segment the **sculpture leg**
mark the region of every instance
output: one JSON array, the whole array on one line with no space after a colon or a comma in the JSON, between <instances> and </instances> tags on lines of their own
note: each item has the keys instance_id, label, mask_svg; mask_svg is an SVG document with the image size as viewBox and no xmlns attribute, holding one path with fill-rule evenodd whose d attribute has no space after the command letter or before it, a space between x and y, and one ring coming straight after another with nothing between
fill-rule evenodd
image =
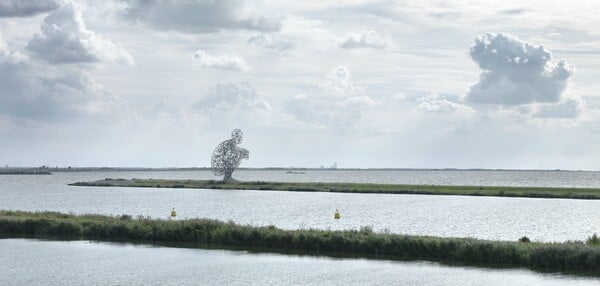
<instances>
[{"instance_id":1,"label":"sculpture leg","mask_svg":"<svg viewBox=\"0 0 600 286\"><path fill-rule=\"evenodd\" d=\"M233 171L234 170L227 170L224 172L224 176L223 181L233 181L232 175Z\"/></svg>"}]
</instances>

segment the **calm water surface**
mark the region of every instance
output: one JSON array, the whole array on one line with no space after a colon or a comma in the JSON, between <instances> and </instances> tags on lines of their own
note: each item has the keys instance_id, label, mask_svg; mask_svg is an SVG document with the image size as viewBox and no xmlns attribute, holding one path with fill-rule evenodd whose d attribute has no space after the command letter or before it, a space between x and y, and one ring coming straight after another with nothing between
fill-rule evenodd
<instances>
[{"instance_id":1,"label":"calm water surface","mask_svg":"<svg viewBox=\"0 0 600 286\"><path fill-rule=\"evenodd\" d=\"M483 170L479 171L451 170L438 171L434 170L363 170L307 171L303 174L287 174L282 171L253 171L241 170L234 173L236 177L242 180L254 181L259 180L299 182L346 182L392 184L409 184L458 185L497 186L527 186L550 187L595 187L600 188L600 172L574 171L491 171ZM216 178L208 172L198 172L197 177L205 179Z\"/></svg>"},{"instance_id":2,"label":"calm water surface","mask_svg":"<svg viewBox=\"0 0 600 286\"><path fill-rule=\"evenodd\" d=\"M407 262L354 259L338 259L318 257L272 254L256 254L238 251L187 249L82 241L63 242L16 239L0 239L0 284L7 285L357 285L573 285L598 285L600 280L595 278L533 272L525 269L492 269L456 266L448 266L430 262Z\"/></svg>"},{"instance_id":3,"label":"calm water surface","mask_svg":"<svg viewBox=\"0 0 600 286\"><path fill-rule=\"evenodd\" d=\"M48 210L61 212L142 215L166 219L172 207L176 208L179 218L210 218L252 225L273 225L287 229L308 228L333 229L347 229L371 226L377 231L388 230L395 233L510 240L516 240L525 235L534 240L547 241L584 240L595 232L600 234L600 201L554 199L410 195L277 192L225 190L127 188L71 187L68 183L109 178L180 178L201 179L214 178L208 171L190 172L98 172L58 173L48 176L0 176L0 209L40 211ZM322 171L290 175L280 171L241 171L235 174L243 180L294 181L337 181L409 183L485 184L522 185L529 177L537 186L543 184L578 186L597 186L598 172L585 172L432 171ZM341 209L342 220L333 220L334 209ZM463 181L458 179L463 172ZM539 177L549 177L548 181Z\"/></svg>"}]
</instances>

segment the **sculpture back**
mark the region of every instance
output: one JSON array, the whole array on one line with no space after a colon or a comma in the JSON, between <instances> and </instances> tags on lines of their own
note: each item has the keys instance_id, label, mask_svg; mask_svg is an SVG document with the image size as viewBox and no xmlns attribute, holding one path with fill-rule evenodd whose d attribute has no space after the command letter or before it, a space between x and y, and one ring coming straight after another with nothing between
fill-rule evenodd
<instances>
[{"instance_id":1,"label":"sculpture back","mask_svg":"<svg viewBox=\"0 0 600 286\"><path fill-rule=\"evenodd\" d=\"M219 176L223 175L225 180L231 179L231 176L234 170L239 167L241 160L249 158L249 151L245 149L236 146L243 140L243 133L238 128L232 131L232 138L224 141L219 144L212 153L211 164L212 169L215 176Z\"/></svg>"}]
</instances>

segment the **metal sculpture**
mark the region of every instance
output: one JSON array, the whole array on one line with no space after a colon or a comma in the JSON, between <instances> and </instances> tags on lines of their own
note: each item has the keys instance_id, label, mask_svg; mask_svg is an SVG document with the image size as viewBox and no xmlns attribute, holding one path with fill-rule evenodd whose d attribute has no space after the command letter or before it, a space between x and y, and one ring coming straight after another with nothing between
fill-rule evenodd
<instances>
[{"instance_id":1,"label":"metal sculpture","mask_svg":"<svg viewBox=\"0 0 600 286\"><path fill-rule=\"evenodd\" d=\"M236 181L231 177L234 170L239 167L242 159L249 159L249 151L243 148L236 146L241 143L243 139L243 132L239 129L234 129L231 134L231 138L220 143L212 153L211 164L215 176L219 176L223 175L223 181Z\"/></svg>"}]
</instances>

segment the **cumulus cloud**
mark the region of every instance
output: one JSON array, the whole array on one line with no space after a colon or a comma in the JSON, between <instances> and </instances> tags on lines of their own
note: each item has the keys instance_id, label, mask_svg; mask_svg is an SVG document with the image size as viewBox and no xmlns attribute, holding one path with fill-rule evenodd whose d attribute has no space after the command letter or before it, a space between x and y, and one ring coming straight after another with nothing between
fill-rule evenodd
<instances>
[{"instance_id":1,"label":"cumulus cloud","mask_svg":"<svg viewBox=\"0 0 600 286\"><path fill-rule=\"evenodd\" d=\"M269 103L257 94L256 90L246 83L229 81L225 82L219 82L215 87L211 88L207 94L196 103L198 109L208 112L241 112L264 111L270 111L271 107Z\"/></svg>"},{"instance_id":2,"label":"cumulus cloud","mask_svg":"<svg viewBox=\"0 0 600 286\"><path fill-rule=\"evenodd\" d=\"M194 55L194 64L200 67L213 68L218 69L247 71L251 69L244 59L238 56L232 55L211 55L202 50L198 50Z\"/></svg>"},{"instance_id":3,"label":"cumulus cloud","mask_svg":"<svg viewBox=\"0 0 600 286\"><path fill-rule=\"evenodd\" d=\"M370 97L362 93L362 89L351 82L349 69L344 66L338 66L331 71L312 93L308 94L302 93L286 101L285 106L286 110L294 117L298 120L322 128L331 128L343 132L347 132L359 128L363 110L373 107L378 103Z\"/></svg>"},{"instance_id":4,"label":"cumulus cloud","mask_svg":"<svg viewBox=\"0 0 600 286\"><path fill-rule=\"evenodd\" d=\"M288 42L280 41L276 41L271 38L268 34L253 34L247 41L249 44L269 49L274 50L280 51L287 50L292 48L292 44Z\"/></svg>"},{"instance_id":5,"label":"cumulus cloud","mask_svg":"<svg viewBox=\"0 0 600 286\"><path fill-rule=\"evenodd\" d=\"M342 97L350 96L359 90L350 80L350 73L347 67L341 65L332 69L330 73L326 75L326 80L319 85L325 91L326 95Z\"/></svg>"},{"instance_id":6,"label":"cumulus cloud","mask_svg":"<svg viewBox=\"0 0 600 286\"><path fill-rule=\"evenodd\" d=\"M266 17L259 14L260 7L255 7L250 1L234 0L189 0L185 1L169 0L129 0L127 3L126 17L159 30L174 30L192 33L202 33L213 32L223 30L252 30L269 32L281 29L281 22L277 20Z\"/></svg>"},{"instance_id":7,"label":"cumulus cloud","mask_svg":"<svg viewBox=\"0 0 600 286\"><path fill-rule=\"evenodd\" d=\"M80 114L101 114L115 109L116 100L103 91L102 87L97 83L86 73L78 69L58 69L54 67L44 67L37 64L18 52L0 53L0 97L0 114L23 120L37 120L41 121L62 120Z\"/></svg>"},{"instance_id":8,"label":"cumulus cloud","mask_svg":"<svg viewBox=\"0 0 600 286\"><path fill-rule=\"evenodd\" d=\"M60 0L2 0L0 3L0 17L27 17L51 11L57 9L60 5Z\"/></svg>"},{"instance_id":9,"label":"cumulus cloud","mask_svg":"<svg viewBox=\"0 0 600 286\"><path fill-rule=\"evenodd\" d=\"M111 41L87 29L80 10L78 6L72 2L67 2L61 7L48 15L41 26L41 32L33 36L27 45L27 49L31 55L44 60L49 63L56 64L81 63L90 63L105 60L133 65L133 60L130 54Z\"/></svg>"},{"instance_id":10,"label":"cumulus cloud","mask_svg":"<svg viewBox=\"0 0 600 286\"><path fill-rule=\"evenodd\" d=\"M285 106L288 112L298 119L305 122L309 123L313 123L320 124L331 122L333 113L331 112L329 107L321 101L310 98L305 94L298 94L287 101Z\"/></svg>"},{"instance_id":11,"label":"cumulus cloud","mask_svg":"<svg viewBox=\"0 0 600 286\"><path fill-rule=\"evenodd\" d=\"M579 117L585 110L585 101L580 97L567 97L555 104L543 104L539 105L537 111L533 114L535 117L546 118L563 118L561 119L575 118Z\"/></svg>"},{"instance_id":12,"label":"cumulus cloud","mask_svg":"<svg viewBox=\"0 0 600 286\"><path fill-rule=\"evenodd\" d=\"M479 66L483 70L479 77L479 81L471 86L465 98L467 102L476 103L495 104L507 106L512 106L535 103L555 103L560 101L574 72L574 68L563 59L553 63L551 53L542 46L535 46L503 33L496 34L492 33L485 33L477 38L470 50L470 56Z\"/></svg>"},{"instance_id":13,"label":"cumulus cloud","mask_svg":"<svg viewBox=\"0 0 600 286\"><path fill-rule=\"evenodd\" d=\"M443 113L462 112L473 112L473 109L470 107L459 103L453 102L441 97L436 93L432 93L425 96L419 98L416 100L420 103L417 106L417 110L421 111L430 112Z\"/></svg>"},{"instance_id":14,"label":"cumulus cloud","mask_svg":"<svg viewBox=\"0 0 600 286\"><path fill-rule=\"evenodd\" d=\"M341 48L346 49L372 48L378 49L382 49L386 48L390 44L388 40L383 38L376 32L371 30L366 32L349 34L346 38L340 45Z\"/></svg>"},{"instance_id":15,"label":"cumulus cloud","mask_svg":"<svg viewBox=\"0 0 600 286\"><path fill-rule=\"evenodd\" d=\"M342 103L329 100L325 100L321 97L312 95L308 96L304 94L299 94L287 101L285 106L288 112L298 120L322 128L331 128L334 130L345 132L356 128L362 116L360 110L354 106L354 108L348 108L342 109L346 106Z\"/></svg>"},{"instance_id":16,"label":"cumulus cloud","mask_svg":"<svg viewBox=\"0 0 600 286\"><path fill-rule=\"evenodd\" d=\"M344 105L352 107L360 107L358 108L375 106L377 104L373 99L368 96L364 95L359 95L357 96L351 96L345 99L342 103Z\"/></svg>"}]
</instances>

